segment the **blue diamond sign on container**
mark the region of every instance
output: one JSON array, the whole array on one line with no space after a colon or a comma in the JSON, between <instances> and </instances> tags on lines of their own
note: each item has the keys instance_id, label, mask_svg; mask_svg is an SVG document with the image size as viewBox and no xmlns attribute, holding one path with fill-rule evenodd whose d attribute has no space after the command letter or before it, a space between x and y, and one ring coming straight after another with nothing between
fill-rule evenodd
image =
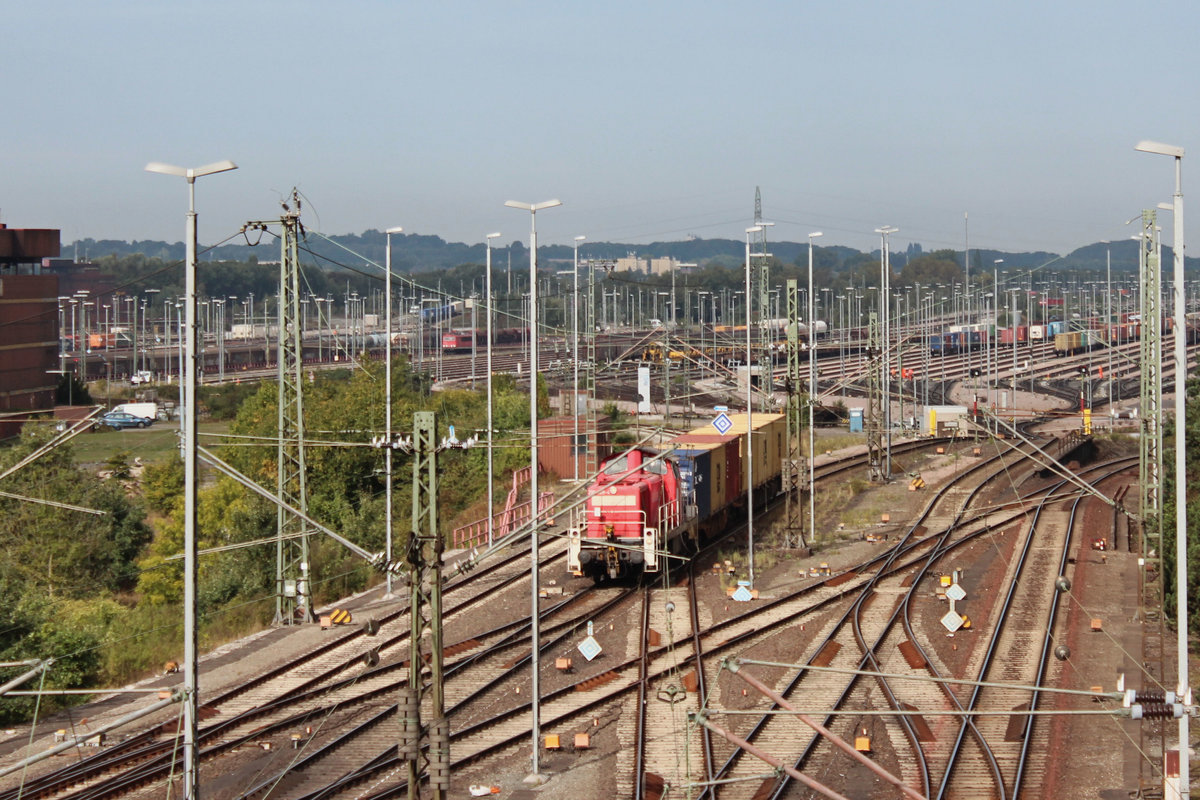
<instances>
[{"instance_id":1,"label":"blue diamond sign on container","mask_svg":"<svg viewBox=\"0 0 1200 800\"><path fill-rule=\"evenodd\" d=\"M733 427L733 423L725 413L720 413L711 423L714 428L721 434L724 435Z\"/></svg>"}]
</instances>

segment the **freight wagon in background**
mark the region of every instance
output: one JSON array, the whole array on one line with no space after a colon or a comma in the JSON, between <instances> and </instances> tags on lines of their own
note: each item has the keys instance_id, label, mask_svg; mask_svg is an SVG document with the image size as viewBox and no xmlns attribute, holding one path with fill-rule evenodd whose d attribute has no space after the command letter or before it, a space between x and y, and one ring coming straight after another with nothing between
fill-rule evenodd
<instances>
[{"instance_id":1,"label":"freight wagon in background","mask_svg":"<svg viewBox=\"0 0 1200 800\"><path fill-rule=\"evenodd\" d=\"M1010 327L999 329L999 339L1000 343L1010 345L1014 343L1014 338L1017 343L1024 343L1030 340L1030 331L1028 326L1018 326L1015 328Z\"/></svg>"},{"instance_id":2,"label":"freight wagon in background","mask_svg":"<svg viewBox=\"0 0 1200 800\"><path fill-rule=\"evenodd\" d=\"M485 347L487 340L486 329L460 329L442 333L441 344L443 350L448 352L470 350L473 344L478 347ZM528 329L509 329L493 330L493 339L496 344L514 344L522 342L527 334Z\"/></svg>"},{"instance_id":3,"label":"freight wagon in background","mask_svg":"<svg viewBox=\"0 0 1200 800\"><path fill-rule=\"evenodd\" d=\"M732 427L724 434L717 434L708 423L675 438L665 452L640 447L607 459L590 487L584 509L575 515L568 532L568 569L577 575L590 575L596 582L644 572L659 572L667 562L664 553L693 554L706 539L724 530L730 522L744 515L751 482L750 457L754 462L752 480L756 498L768 499L780 493L786 424L783 414L728 415Z\"/></svg>"},{"instance_id":4,"label":"freight wagon in background","mask_svg":"<svg viewBox=\"0 0 1200 800\"><path fill-rule=\"evenodd\" d=\"M133 345L133 341L128 331L117 329L111 332L87 334L88 349L95 350L113 348L128 348Z\"/></svg>"}]
</instances>

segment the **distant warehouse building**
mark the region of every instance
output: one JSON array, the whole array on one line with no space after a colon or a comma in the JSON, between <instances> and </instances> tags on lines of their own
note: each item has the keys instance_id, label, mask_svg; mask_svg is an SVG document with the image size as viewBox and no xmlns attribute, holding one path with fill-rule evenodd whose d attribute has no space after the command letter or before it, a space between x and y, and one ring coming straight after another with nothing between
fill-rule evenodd
<instances>
[{"instance_id":1,"label":"distant warehouse building","mask_svg":"<svg viewBox=\"0 0 1200 800\"><path fill-rule=\"evenodd\" d=\"M9 438L19 433L21 425L31 412L53 412L59 376L55 371L59 369L58 276L42 274L41 259L60 255L60 231L55 229L11 229L0 222L0 438Z\"/></svg>"}]
</instances>

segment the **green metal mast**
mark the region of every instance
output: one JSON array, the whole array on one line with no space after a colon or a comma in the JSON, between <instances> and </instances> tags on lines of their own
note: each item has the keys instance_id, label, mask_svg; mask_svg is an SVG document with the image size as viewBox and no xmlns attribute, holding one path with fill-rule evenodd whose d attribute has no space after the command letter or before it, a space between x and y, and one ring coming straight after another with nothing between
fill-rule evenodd
<instances>
[{"instance_id":1,"label":"green metal mast","mask_svg":"<svg viewBox=\"0 0 1200 800\"><path fill-rule=\"evenodd\" d=\"M1161 271L1155 209L1143 211L1139 255L1141 296L1140 385L1140 459L1139 464L1140 504L1144 543L1145 569L1141 573L1144 577L1147 609L1160 610L1162 598L1162 518L1161 477L1163 472L1162 433L1161 420L1162 410Z\"/></svg>"},{"instance_id":2,"label":"green metal mast","mask_svg":"<svg viewBox=\"0 0 1200 800\"><path fill-rule=\"evenodd\" d=\"M399 690L398 713L400 724L399 756L407 763L407 788L409 800L419 800L422 772L427 772L434 800L444 800L448 797L450 776L449 725L444 708L442 604L442 580L441 569L443 544L439 529L438 510L436 421L434 412L415 412L414 417L413 450L412 529L406 555L410 570L410 642L408 683ZM428 726L421 726L421 710L426 701L430 710ZM427 742L428 748L422 765L422 745ZM429 679L426 683L426 664L429 669Z\"/></svg>"},{"instance_id":3,"label":"green metal mast","mask_svg":"<svg viewBox=\"0 0 1200 800\"><path fill-rule=\"evenodd\" d=\"M868 401L865 424L867 435L869 479L874 482L886 482L891 478L886 473L883 443L882 398L882 382L884 366L882 355L883 346L877 312L871 311L868 320L868 366L867 370L868 388Z\"/></svg>"},{"instance_id":4,"label":"green metal mast","mask_svg":"<svg viewBox=\"0 0 1200 800\"><path fill-rule=\"evenodd\" d=\"M294 192L292 205L285 204L280 223L282 228L277 319L277 374L278 388L277 411L277 497L307 516L305 445L304 426L298 240L303 231L300 221L300 200ZM300 517L281 506L277 510L276 624L291 624L315 621L310 596L308 524Z\"/></svg>"},{"instance_id":5,"label":"green metal mast","mask_svg":"<svg viewBox=\"0 0 1200 800\"><path fill-rule=\"evenodd\" d=\"M1140 358L1139 453L1140 514L1142 535L1141 552L1144 568L1140 570L1143 643L1143 658L1151 677L1165 686L1165 648L1163 624L1164 603L1162 477L1164 467L1162 417L1162 354L1161 263L1156 210L1143 210L1139 252L1141 319ZM1165 747L1165 727L1158 727L1156 732L1160 747ZM1139 728L1139 745L1149 732Z\"/></svg>"},{"instance_id":6,"label":"green metal mast","mask_svg":"<svg viewBox=\"0 0 1200 800\"><path fill-rule=\"evenodd\" d=\"M784 463L785 519L784 548L801 548L806 546L804 519L809 484L807 472L809 461L804 458L800 443L803 430L803 410L812 400L805 391L802 402L801 386L805 387L798 330L799 312L798 283L797 279L788 279L786 283L787 337L786 419L787 453ZM809 347L813 346L812 328L810 324Z\"/></svg>"}]
</instances>

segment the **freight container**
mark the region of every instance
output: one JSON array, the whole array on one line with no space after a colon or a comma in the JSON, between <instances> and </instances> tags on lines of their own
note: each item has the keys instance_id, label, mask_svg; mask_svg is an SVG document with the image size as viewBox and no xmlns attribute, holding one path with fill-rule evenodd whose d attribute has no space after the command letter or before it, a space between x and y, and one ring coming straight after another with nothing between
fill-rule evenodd
<instances>
[{"instance_id":1,"label":"freight container","mask_svg":"<svg viewBox=\"0 0 1200 800\"><path fill-rule=\"evenodd\" d=\"M926 406L922 421L922 432L934 436L943 436L954 435L962 421L968 417L968 409L964 406Z\"/></svg>"},{"instance_id":2,"label":"freight container","mask_svg":"<svg viewBox=\"0 0 1200 800\"><path fill-rule=\"evenodd\" d=\"M1014 334L1017 343L1023 343L1029 341L1029 328L1026 326L1018 326L1015 328L1009 327L1000 329L1000 342L1006 344L1012 344L1014 340Z\"/></svg>"},{"instance_id":3,"label":"freight container","mask_svg":"<svg viewBox=\"0 0 1200 800\"><path fill-rule=\"evenodd\" d=\"M710 503L710 512L715 514L738 499L742 490L742 472L740 451L741 437L736 434L722 434L693 431L679 436L672 442L677 448L696 449L707 446L712 446L711 465L713 479Z\"/></svg>"},{"instance_id":4,"label":"freight container","mask_svg":"<svg viewBox=\"0 0 1200 800\"><path fill-rule=\"evenodd\" d=\"M782 471L782 460L786 452L786 421L783 414L751 414L753 455L753 484L755 489L778 478ZM729 432L744 436L747 429L747 414L734 414L729 417L733 425ZM742 456L743 485L750 487L746 456L747 450L743 441Z\"/></svg>"},{"instance_id":5,"label":"freight container","mask_svg":"<svg viewBox=\"0 0 1200 800\"><path fill-rule=\"evenodd\" d=\"M1069 331L1064 333L1056 334L1054 341L1055 354L1064 355L1079 353L1093 348L1103 342L1104 332L1096 330L1086 330L1084 331Z\"/></svg>"},{"instance_id":6,"label":"freight container","mask_svg":"<svg viewBox=\"0 0 1200 800\"><path fill-rule=\"evenodd\" d=\"M1045 325L1030 325L1028 329L1029 331L1029 337L1030 341L1042 341L1045 337Z\"/></svg>"},{"instance_id":7,"label":"freight container","mask_svg":"<svg viewBox=\"0 0 1200 800\"><path fill-rule=\"evenodd\" d=\"M1080 332L1076 331L1055 334L1054 340L1054 349L1056 353L1061 355L1075 353L1080 348L1081 336Z\"/></svg>"},{"instance_id":8,"label":"freight container","mask_svg":"<svg viewBox=\"0 0 1200 800\"><path fill-rule=\"evenodd\" d=\"M706 519L711 516L712 498L714 483L712 464L713 450L719 450L719 445L690 444L677 446L674 451L679 469L682 486L682 495L685 506L694 506L696 510L695 516L700 519Z\"/></svg>"}]
</instances>

